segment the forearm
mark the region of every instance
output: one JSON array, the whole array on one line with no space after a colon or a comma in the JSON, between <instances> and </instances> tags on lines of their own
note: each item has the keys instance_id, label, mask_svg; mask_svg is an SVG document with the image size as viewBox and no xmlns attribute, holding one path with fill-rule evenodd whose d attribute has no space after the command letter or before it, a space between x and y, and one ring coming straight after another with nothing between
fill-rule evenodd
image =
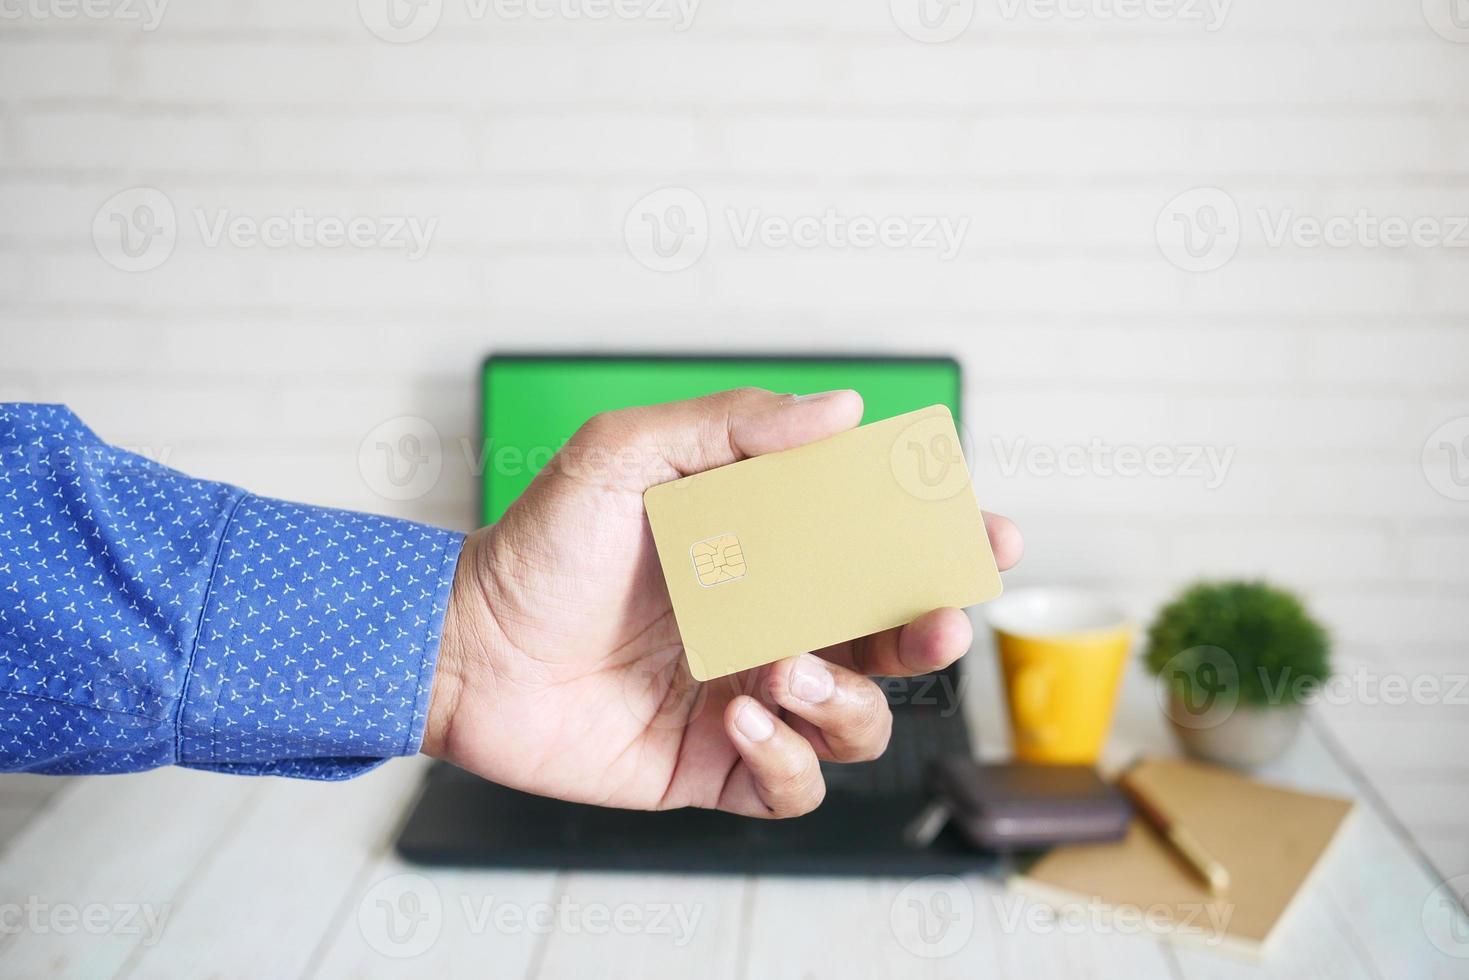
<instances>
[{"instance_id":1,"label":"forearm","mask_svg":"<svg viewBox=\"0 0 1469 980\"><path fill-rule=\"evenodd\" d=\"M449 588L461 543L459 534L398 520L247 496L225 532L201 616L199 634L181 701L178 762L189 767L334 779L354 775L389 757L416 753L424 733Z\"/></svg>"},{"instance_id":2,"label":"forearm","mask_svg":"<svg viewBox=\"0 0 1469 980\"><path fill-rule=\"evenodd\" d=\"M387 757L415 752L424 730L445 605L461 536L414 523L268 500L225 485L191 478L104 444L60 406L0 406L0 693L0 769L43 772L122 772L173 763L227 771L339 778L357 773Z\"/></svg>"}]
</instances>

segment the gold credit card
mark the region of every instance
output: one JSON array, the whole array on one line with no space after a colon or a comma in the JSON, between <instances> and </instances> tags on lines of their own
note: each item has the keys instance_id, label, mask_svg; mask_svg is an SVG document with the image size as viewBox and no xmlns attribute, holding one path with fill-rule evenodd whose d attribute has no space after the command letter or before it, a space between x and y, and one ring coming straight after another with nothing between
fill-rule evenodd
<instances>
[{"instance_id":1,"label":"gold credit card","mask_svg":"<svg viewBox=\"0 0 1469 980\"><path fill-rule=\"evenodd\" d=\"M951 414L944 406L934 406L857 428L807 446L748 459L646 490L645 506L693 677L708 680L907 623L936 607L964 607L997 597L1003 589Z\"/></svg>"}]
</instances>

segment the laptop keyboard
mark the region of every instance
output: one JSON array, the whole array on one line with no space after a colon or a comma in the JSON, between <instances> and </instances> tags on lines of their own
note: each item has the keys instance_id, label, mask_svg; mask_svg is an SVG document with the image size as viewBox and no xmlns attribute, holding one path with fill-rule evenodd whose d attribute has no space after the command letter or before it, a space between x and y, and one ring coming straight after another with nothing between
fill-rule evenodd
<instances>
[{"instance_id":1,"label":"laptop keyboard","mask_svg":"<svg viewBox=\"0 0 1469 980\"><path fill-rule=\"evenodd\" d=\"M846 764L822 763L822 769L829 791L869 795L913 795L922 793L927 763L937 757L957 754L968 755L971 751L965 722L960 714L933 709L897 708L893 714L893 732L887 751L879 759L866 763Z\"/></svg>"}]
</instances>

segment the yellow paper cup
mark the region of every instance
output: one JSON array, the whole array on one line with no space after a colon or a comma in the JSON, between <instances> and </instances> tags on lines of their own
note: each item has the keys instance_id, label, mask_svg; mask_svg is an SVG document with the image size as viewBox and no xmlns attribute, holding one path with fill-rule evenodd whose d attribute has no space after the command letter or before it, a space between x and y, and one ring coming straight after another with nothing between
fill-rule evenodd
<instances>
[{"instance_id":1,"label":"yellow paper cup","mask_svg":"<svg viewBox=\"0 0 1469 980\"><path fill-rule=\"evenodd\" d=\"M1104 597L1087 591L1053 588L1011 590L985 607L998 649L1011 725L1014 755L1022 762L1057 764L1095 764L1111 728L1119 682L1133 643L1134 627L1118 606Z\"/></svg>"}]
</instances>

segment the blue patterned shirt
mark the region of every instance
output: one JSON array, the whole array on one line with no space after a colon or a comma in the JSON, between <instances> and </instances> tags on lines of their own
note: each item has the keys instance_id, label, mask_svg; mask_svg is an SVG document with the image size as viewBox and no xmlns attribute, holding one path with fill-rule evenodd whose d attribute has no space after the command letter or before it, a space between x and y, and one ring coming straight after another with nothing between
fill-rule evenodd
<instances>
[{"instance_id":1,"label":"blue patterned shirt","mask_svg":"<svg viewBox=\"0 0 1469 980\"><path fill-rule=\"evenodd\" d=\"M172 764L226 772L340 779L358 774L392 756L414 754L422 740L443 616L462 537L456 533L399 520L260 498L228 485L195 479L102 442L62 405L0 404L0 770L63 774L128 772Z\"/></svg>"}]
</instances>

